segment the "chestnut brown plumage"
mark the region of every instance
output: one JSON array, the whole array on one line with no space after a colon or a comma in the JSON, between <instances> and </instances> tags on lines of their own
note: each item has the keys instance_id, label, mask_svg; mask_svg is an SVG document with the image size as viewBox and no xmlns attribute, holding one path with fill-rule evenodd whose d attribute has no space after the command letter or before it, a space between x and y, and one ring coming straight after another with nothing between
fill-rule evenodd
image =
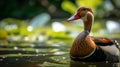
<instances>
[{"instance_id":1,"label":"chestnut brown plumage","mask_svg":"<svg viewBox=\"0 0 120 67\"><path fill-rule=\"evenodd\" d=\"M119 61L119 49L114 45L118 42L115 42L109 39L110 38L100 37L92 37L88 34L90 34L92 25L94 21L94 17L93 12L90 8L86 7L80 7L72 17L67 20L70 21L74 21L72 20L82 19L84 24L84 29L75 39L70 50L70 53L71 59L79 61L107 61L105 60L110 61Z\"/></svg>"}]
</instances>

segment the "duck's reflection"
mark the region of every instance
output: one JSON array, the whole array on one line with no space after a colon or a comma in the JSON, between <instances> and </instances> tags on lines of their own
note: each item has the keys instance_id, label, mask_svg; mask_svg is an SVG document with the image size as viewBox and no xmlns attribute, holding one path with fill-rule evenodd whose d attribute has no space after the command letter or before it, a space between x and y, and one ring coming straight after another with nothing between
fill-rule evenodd
<instances>
[{"instance_id":1,"label":"duck's reflection","mask_svg":"<svg viewBox=\"0 0 120 67\"><path fill-rule=\"evenodd\" d=\"M114 63L102 62L78 62L70 61L70 67L120 67L120 63Z\"/></svg>"}]
</instances>

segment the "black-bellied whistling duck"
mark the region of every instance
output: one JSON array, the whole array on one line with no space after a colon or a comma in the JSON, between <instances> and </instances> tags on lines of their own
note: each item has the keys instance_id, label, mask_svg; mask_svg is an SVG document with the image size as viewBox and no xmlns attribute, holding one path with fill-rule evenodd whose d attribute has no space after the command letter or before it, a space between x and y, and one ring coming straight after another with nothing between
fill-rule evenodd
<instances>
[{"instance_id":1,"label":"black-bellied whistling duck","mask_svg":"<svg viewBox=\"0 0 120 67\"><path fill-rule=\"evenodd\" d=\"M109 61L118 62L119 60L119 52L118 45L117 41L110 40L109 38L101 37L92 37L89 35L91 30L92 24L94 21L94 17L93 12L90 8L86 7L80 7L74 15L67 20L70 21L74 21L72 20L82 19L84 24L84 29L75 39L70 50L70 56L72 60L77 61L84 61L88 62L86 61L91 62L89 61L93 62L92 61L94 62L99 61Z\"/></svg>"}]
</instances>

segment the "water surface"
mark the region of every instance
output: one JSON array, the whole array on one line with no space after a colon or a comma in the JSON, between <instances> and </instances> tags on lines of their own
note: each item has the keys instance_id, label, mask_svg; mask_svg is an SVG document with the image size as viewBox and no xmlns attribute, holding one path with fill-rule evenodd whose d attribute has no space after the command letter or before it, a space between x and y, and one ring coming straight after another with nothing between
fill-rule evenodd
<instances>
[{"instance_id":1,"label":"water surface","mask_svg":"<svg viewBox=\"0 0 120 67\"><path fill-rule=\"evenodd\" d=\"M42 42L43 43L39 42L40 43L34 42L36 43L14 43L18 46L13 45L15 46L0 46L0 67L120 67L120 63L111 63L106 61L104 62L75 62L70 60L69 55L69 50L71 45L66 44L62 43L63 44L59 43L55 43L51 45L46 44ZM28 46L23 46L22 44L26 44Z\"/></svg>"}]
</instances>

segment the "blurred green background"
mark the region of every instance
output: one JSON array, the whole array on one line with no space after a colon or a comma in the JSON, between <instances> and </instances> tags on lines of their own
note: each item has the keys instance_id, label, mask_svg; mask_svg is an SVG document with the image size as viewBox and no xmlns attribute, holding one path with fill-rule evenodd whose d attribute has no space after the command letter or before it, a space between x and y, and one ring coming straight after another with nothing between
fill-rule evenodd
<instances>
[{"instance_id":1,"label":"blurred green background","mask_svg":"<svg viewBox=\"0 0 120 67\"><path fill-rule=\"evenodd\" d=\"M78 7L82 6L86 6L91 8L93 10L95 19L94 23L92 27L91 36L103 37L107 37L116 40L120 43L120 1L118 0L0 0L0 66L3 67L76 67L103 67L101 66L111 67L117 65L111 63L105 62L97 63L99 62L93 63L87 63L83 62L79 63L74 62L76 63L70 61L69 52L69 50L74 39L83 29L83 24L81 20L70 22L65 21L74 14Z\"/></svg>"},{"instance_id":2,"label":"blurred green background","mask_svg":"<svg viewBox=\"0 0 120 67\"><path fill-rule=\"evenodd\" d=\"M73 21L77 23L69 23L66 21L71 15L75 13L76 9L80 6L87 6L91 8L94 12L95 19L95 23L93 25L91 35L94 36L100 36L104 37L105 36L111 38L116 38L114 39L120 38L120 1L118 0L0 0L0 45L8 45L9 43L16 42L20 43L23 42L47 42L45 43L50 44L53 42L58 42L64 40L65 43L71 44L71 41L67 42L67 40L73 40L77 34L83 30L83 24L78 22L82 22L80 20L76 21Z\"/></svg>"}]
</instances>

